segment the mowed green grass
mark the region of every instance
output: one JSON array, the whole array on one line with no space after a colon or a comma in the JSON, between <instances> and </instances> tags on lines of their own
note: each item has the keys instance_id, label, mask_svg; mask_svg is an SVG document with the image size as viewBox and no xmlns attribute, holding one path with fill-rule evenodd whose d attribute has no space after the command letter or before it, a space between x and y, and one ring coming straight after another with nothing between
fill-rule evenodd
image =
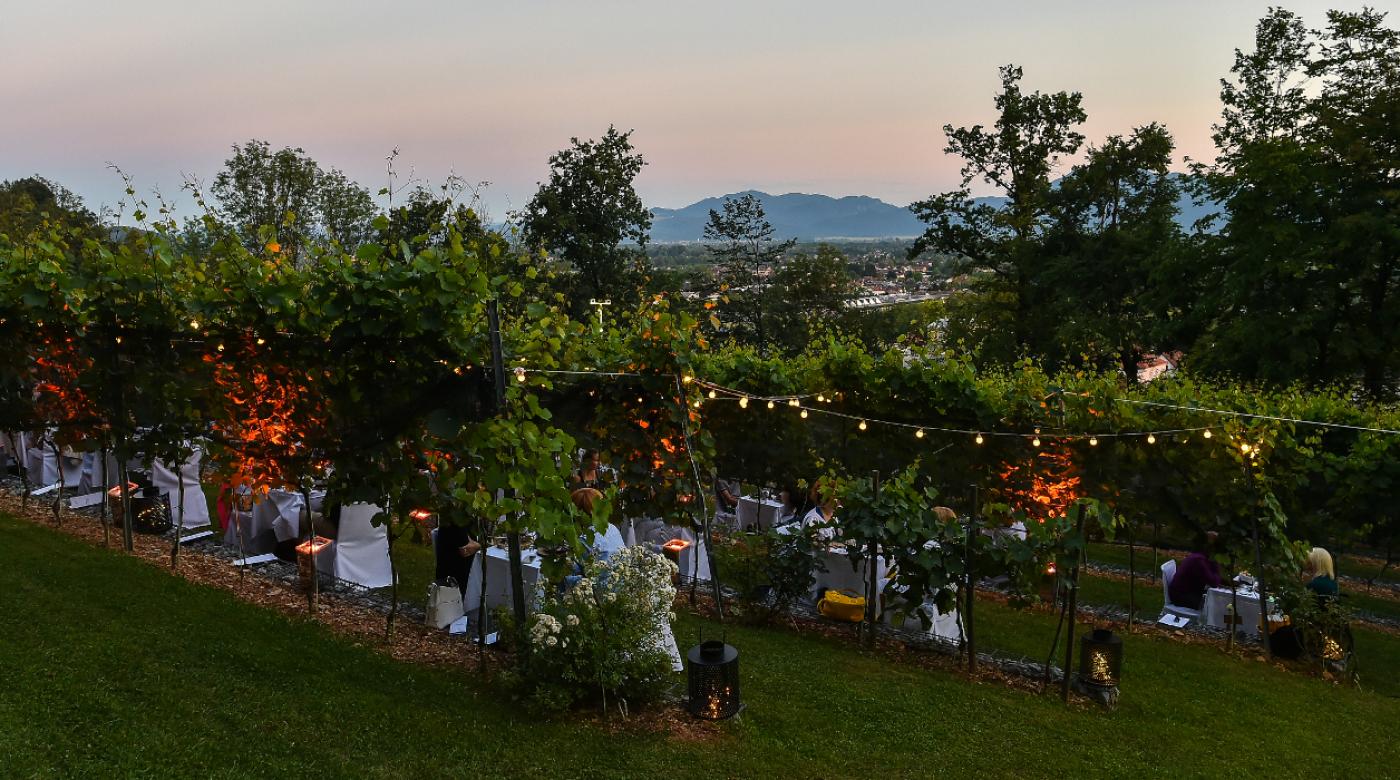
<instances>
[{"instance_id":1,"label":"mowed green grass","mask_svg":"<svg viewBox=\"0 0 1400 780\"><path fill-rule=\"evenodd\" d=\"M1393 738L1400 701L1223 656L1217 649L1129 636L1122 703L1118 711L1063 706L1054 695L1038 695L861 653L844 640L795 635L783 629L727 628L728 640L740 648L747 712L707 741L680 740L656 733L612 732L566 718L541 718L511 702L506 692L470 671L431 669L400 663L336 637L318 625L239 602L227 593L175 579L160 569L11 518L0 520L0 777L696 777L1179 776L1183 773L1228 776L1387 776L1400 769L1400 747ZM1055 617L980 602L977 622L981 644L1044 658ZM682 645L719 628L685 616L676 630Z\"/></svg>"}]
</instances>

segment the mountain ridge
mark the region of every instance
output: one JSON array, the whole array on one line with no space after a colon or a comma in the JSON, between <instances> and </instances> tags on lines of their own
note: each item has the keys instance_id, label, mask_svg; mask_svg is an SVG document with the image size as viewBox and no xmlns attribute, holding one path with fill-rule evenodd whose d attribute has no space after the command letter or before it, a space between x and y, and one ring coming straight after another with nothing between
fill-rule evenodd
<instances>
[{"instance_id":1,"label":"mountain ridge","mask_svg":"<svg viewBox=\"0 0 1400 780\"><path fill-rule=\"evenodd\" d=\"M726 199L754 195L762 202L766 217L774 228L774 238L778 240L795 239L803 241L847 239L881 239L912 238L922 235L926 227L908 208L888 203L872 196L860 195L831 196L822 194L793 192L776 195L757 190L750 189L726 195L708 197L680 208L652 208L651 242L660 244L702 241L710 210L719 210ZM1197 220L1219 209L1213 204L1198 204L1184 191L1178 203L1180 211L1178 222L1188 232ZM976 197L977 202L995 205L1006 201L1003 197Z\"/></svg>"}]
</instances>

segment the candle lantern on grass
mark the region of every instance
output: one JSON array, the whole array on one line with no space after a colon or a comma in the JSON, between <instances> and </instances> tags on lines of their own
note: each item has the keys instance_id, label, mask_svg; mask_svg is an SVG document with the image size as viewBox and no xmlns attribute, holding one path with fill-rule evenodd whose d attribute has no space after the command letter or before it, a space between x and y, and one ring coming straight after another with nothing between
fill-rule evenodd
<instances>
[{"instance_id":1,"label":"candle lantern on grass","mask_svg":"<svg viewBox=\"0 0 1400 780\"><path fill-rule=\"evenodd\" d=\"M1078 677L1079 689L1087 695L1110 707L1117 705L1123 653L1122 639L1107 629L1096 629L1081 638L1080 667Z\"/></svg>"},{"instance_id":2,"label":"candle lantern on grass","mask_svg":"<svg viewBox=\"0 0 1400 780\"><path fill-rule=\"evenodd\" d=\"M315 536L297 545L296 550L299 579L304 587L311 587L313 575L313 557L318 555L331 544L331 539L320 536ZM318 565L316 570L318 571L322 568Z\"/></svg>"},{"instance_id":3,"label":"candle lantern on grass","mask_svg":"<svg viewBox=\"0 0 1400 780\"><path fill-rule=\"evenodd\" d=\"M688 711L697 718L713 720L725 719L738 714L743 708L739 686L737 649L722 641L703 641L688 651Z\"/></svg>"},{"instance_id":4,"label":"candle lantern on grass","mask_svg":"<svg viewBox=\"0 0 1400 780\"><path fill-rule=\"evenodd\" d=\"M138 532L150 534L161 534L170 530L173 525L168 495L151 485L146 485L141 489L140 495L131 497L133 528Z\"/></svg>"}]
</instances>

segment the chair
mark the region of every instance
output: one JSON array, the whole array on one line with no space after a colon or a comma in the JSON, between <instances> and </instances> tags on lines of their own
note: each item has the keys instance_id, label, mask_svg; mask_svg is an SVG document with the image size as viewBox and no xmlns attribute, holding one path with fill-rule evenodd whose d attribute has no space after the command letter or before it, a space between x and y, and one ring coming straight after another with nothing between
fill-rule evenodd
<instances>
[{"instance_id":1,"label":"chair","mask_svg":"<svg viewBox=\"0 0 1400 780\"><path fill-rule=\"evenodd\" d=\"M152 483L170 497L175 521L187 529L203 528L211 524L208 502L200 482L200 464L203 452L196 448L185 463L177 471L159 459L153 462L151 472ZM177 506L180 502L180 485L182 481L184 485L183 503Z\"/></svg>"},{"instance_id":2,"label":"chair","mask_svg":"<svg viewBox=\"0 0 1400 780\"><path fill-rule=\"evenodd\" d=\"M1174 579L1177 568L1177 562L1173 559L1169 559L1161 565L1162 575L1161 579L1164 598L1163 614L1168 614L1187 619L1193 622L1201 622L1202 614L1200 610L1179 606L1172 603L1169 590L1170 583Z\"/></svg>"},{"instance_id":3,"label":"chair","mask_svg":"<svg viewBox=\"0 0 1400 780\"><path fill-rule=\"evenodd\" d=\"M336 578L370 588L388 587L393 581L389 553L386 525L374 526L371 520L382 511L377 505L359 503L345 505L341 508L338 534L332 546L334 552L333 573Z\"/></svg>"}]
</instances>

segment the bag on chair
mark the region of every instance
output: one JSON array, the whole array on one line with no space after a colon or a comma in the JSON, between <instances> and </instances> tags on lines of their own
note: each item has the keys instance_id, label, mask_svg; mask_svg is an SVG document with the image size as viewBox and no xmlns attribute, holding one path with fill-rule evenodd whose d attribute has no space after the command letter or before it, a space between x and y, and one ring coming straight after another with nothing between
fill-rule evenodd
<instances>
[{"instance_id":1,"label":"bag on chair","mask_svg":"<svg viewBox=\"0 0 1400 780\"><path fill-rule=\"evenodd\" d=\"M449 576L443 583L434 582L429 585L425 623L437 629L445 628L464 616L464 608L461 590L455 579Z\"/></svg>"},{"instance_id":2,"label":"bag on chair","mask_svg":"<svg viewBox=\"0 0 1400 780\"><path fill-rule=\"evenodd\" d=\"M834 619L851 622L859 622L864 619L866 604L865 598L848 591L830 589L825 591L818 604L818 610L821 615Z\"/></svg>"}]
</instances>

